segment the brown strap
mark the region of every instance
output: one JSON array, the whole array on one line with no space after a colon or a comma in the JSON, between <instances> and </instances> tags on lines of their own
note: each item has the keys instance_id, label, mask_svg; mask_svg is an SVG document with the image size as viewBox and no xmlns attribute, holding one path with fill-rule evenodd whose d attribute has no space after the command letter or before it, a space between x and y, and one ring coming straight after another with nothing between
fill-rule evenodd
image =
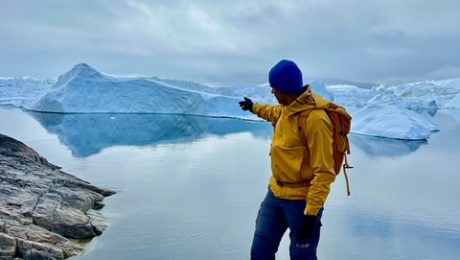
<instances>
[{"instance_id":1,"label":"brown strap","mask_svg":"<svg viewBox=\"0 0 460 260\"><path fill-rule=\"evenodd\" d=\"M343 170L346 182L347 194L349 197L351 194L349 180L347 172L347 168L348 169L354 168L348 164L347 157L345 153L344 158L345 163L343 165Z\"/></svg>"},{"instance_id":2,"label":"brown strap","mask_svg":"<svg viewBox=\"0 0 460 260\"><path fill-rule=\"evenodd\" d=\"M277 179L276 178L276 182L279 187L297 188L301 187L310 186L310 182L309 181L301 182L283 182Z\"/></svg>"}]
</instances>

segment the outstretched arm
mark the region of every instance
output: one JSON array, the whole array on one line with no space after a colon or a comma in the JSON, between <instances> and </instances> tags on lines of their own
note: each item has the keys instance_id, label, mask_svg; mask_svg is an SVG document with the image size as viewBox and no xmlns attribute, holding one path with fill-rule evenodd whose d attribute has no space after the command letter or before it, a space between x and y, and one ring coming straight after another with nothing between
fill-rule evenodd
<instances>
[{"instance_id":1,"label":"outstretched arm","mask_svg":"<svg viewBox=\"0 0 460 260\"><path fill-rule=\"evenodd\" d=\"M257 115L259 117L271 122L276 122L280 116L281 114L281 106L279 105L258 104L256 102L253 107L253 113Z\"/></svg>"},{"instance_id":2,"label":"outstretched arm","mask_svg":"<svg viewBox=\"0 0 460 260\"><path fill-rule=\"evenodd\" d=\"M279 105L275 105L261 104L253 103L251 99L244 97L244 100L239 102L241 109L245 111L249 110L251 112L255 114L259 117L271 122L276 122L279 117L281 113L281 108Z\"/></svg>"}]
</instances>

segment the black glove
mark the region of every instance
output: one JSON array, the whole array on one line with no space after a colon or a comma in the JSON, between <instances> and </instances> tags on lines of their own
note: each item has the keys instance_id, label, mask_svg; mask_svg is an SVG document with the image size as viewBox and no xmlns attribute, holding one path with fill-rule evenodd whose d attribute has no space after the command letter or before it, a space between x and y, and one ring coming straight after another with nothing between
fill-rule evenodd
<instances>
[{"instance_id":1,"label":"black glove","mask_svg":"<svg viewBox=\"0 0 460 260\"><path fill-rule=\"evenodd\" d=\"M240 101L239 104L242 110L246 111L247 110L251 111L252 113L253 111L252 112L253 107L253 103L252 100L246 97L244 97L244 101Z\"/></svg>"},{"instance_id":2,"label":"black glove","mask_svg":"<svg viewBox=\"0 0 460 260\"><path fill-rule=\"evenodd\" d=\"M304 239L308 239L312 234L317 224L316 216L310 215L304 215L302 225L298 231L297 236L297 240L299 241Z\"/></svg>"}]
</instances>

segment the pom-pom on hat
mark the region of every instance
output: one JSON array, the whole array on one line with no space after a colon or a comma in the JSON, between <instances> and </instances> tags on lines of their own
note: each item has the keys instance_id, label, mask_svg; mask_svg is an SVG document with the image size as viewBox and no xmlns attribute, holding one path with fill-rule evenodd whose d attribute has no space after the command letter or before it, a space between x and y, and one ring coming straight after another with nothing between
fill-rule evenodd
<instances>
[{"instance_id":1,"label":"pom-pom on hat","mask_svg":"<svg viewBox=\"0 0 460 260\"><path fill-rule=\"evenodd\" d=\"M271 69L269 73L269 80L270 86L282 92L287 93L299 93L303 91L303 85L302 72L294 62L290 60L283 59L276 64Z\"/></svg>"}]
</instances>

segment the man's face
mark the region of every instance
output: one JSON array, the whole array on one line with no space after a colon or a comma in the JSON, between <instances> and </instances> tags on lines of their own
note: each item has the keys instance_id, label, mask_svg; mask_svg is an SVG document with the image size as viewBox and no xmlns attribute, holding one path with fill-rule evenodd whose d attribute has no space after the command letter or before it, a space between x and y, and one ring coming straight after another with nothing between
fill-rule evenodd
<instances>
[{"instance_id":1,"label":"man's face","mask_svg":"<svg viewBox=\"0 0 460 260\"><path fill-rule=\"evenodd\" d=\"M284 104L286 103L285 99L285 95L281 92L276 89L277 88L272 87L272 91L271 91L273 95L274 95L277 100L279 104L286 105L290 105L288 104Z\"/></svg>"}]
</instances>

